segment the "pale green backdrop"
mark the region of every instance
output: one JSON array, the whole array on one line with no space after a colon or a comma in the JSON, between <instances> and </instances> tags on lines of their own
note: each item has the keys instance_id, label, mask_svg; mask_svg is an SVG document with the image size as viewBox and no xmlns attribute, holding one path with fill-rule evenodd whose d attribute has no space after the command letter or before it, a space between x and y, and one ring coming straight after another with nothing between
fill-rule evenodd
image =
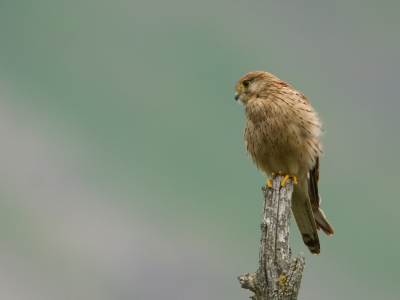
<instances>
[{"instance_id":1,"label":"pale green backdrop","mask_svg":"<svg viewBox=\"0 0 400 300\"><path fill-rule=\"evenodd\" d=\"M258 263L263 176L246 156L242 135L245 119L243 107L234 102L234 83L246 72L259 69L273 73L306 95L323 120L325 129L320 188L323 209L337 232L332 238L321 235L322 254L313 257L301 242L297 229L293 225L291 242L293 253L306 252L307 262L299 299L399 299L399 222L400 72L400 1L249 1L205 0L137 1L119 0L23 1L2 1L0 10L0 298L37 300L90 299L195 299L248 299L251 293L240 288L236 276L255 271Z\"/></svg>"}]
</instances>

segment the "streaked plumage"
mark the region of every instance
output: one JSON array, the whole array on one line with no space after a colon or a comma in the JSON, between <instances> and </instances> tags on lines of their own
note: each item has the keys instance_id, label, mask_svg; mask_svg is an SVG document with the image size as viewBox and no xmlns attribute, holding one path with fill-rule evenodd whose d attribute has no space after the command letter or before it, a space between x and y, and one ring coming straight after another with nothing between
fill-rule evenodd
<instances>
[{"instance_id":1,"label":"streaked plumage","mask_svg":"<svg viewBox=\"0 0 400 300\"><path fill-rule=\"evenodd\" d=\"M269 73L261 71L255 71L246 74L239 79L235 87L236 92L235 99L244 104L247 118L244 134L244 138L248 155L252 157L253 161L258 168L269 177L274 173L281 171L285 174L296 175L298 183L295 187L292 199L292 210L304 242L312 253L319 254L320 248L317 229L321 229L328 235L334 234L334 230L327 220L319 207L320 199L317 185L319 178L319 155L321 151L321 146L318 139L321 133L321 122L305 96L280 79Z\"/></svg>"}]
</instances>

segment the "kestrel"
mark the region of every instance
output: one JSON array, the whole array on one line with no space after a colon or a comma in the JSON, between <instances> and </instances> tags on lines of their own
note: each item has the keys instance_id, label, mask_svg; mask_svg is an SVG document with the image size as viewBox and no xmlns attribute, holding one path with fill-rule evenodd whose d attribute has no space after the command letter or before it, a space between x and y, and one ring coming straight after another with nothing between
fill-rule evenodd
<instances>
[{"instance_id":1,"label":"kestrel","mask_svg":"<svg viewBox=\"0 0 400 300\"><path fill-rule=\"evenodd\" d=\"M247 120L244 132L244 140L247 148L247 152L257 167L271 179L278 173L285 176L282 186L290 176L295 184L292 200L292 208L293 214L305 244L313 254L321 253L317 229L321 229L328 235L334 234L334 230L319 207L321 199L318 192L319 170L319 156L321 152L321 146L318 138L321 133L321 123L316 113L304 95L293 88L288 84L269 73L261 71L254 71L246 74L239 79L235 87L236 93L234 99L244 104ZM268 186L272 182L268 180Z\"/></svg>"}]
</instances>

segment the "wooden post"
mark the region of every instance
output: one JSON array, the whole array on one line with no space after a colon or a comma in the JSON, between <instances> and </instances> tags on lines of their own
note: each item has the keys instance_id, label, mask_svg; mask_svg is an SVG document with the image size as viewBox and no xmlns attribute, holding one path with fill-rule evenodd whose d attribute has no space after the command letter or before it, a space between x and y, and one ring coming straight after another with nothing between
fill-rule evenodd
<instances>
[{"instance_id":1,"label":"wooden post","mask_svg":"<svg viewBox=\"0 0 400 300\"><path fill-rule=\"evenodd\" d=\"M283 177L278 175L272 181L272 186L270 189L267 185L262 188L264 195L264 202L261 227L261 244L259 254L259 266L255 274L247 274L238 277L241 287L250 290L255 294L250 298L254 300L296 300L299 292L302 275L305 264L305 255L302 253L291 261L291 250L289 244L291 203L291 199L294 187L292 179L289 179L284 187L280 187Z\"/></svg>"}]
</instances>

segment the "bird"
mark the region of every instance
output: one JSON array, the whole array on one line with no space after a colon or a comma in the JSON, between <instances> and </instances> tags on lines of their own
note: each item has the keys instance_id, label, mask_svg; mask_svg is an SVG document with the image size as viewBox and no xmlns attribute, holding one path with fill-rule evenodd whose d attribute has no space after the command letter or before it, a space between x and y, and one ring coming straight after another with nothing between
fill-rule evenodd
<instances>
[{"instance_id":1,"label":"bird","mask_svg":"<svg viewBox=\"0 0 400 300\"><path fill-rule=\"evenodd\" d=\"M325 216L324 212L319 208L321 200L318 190L320 159L322 148L319 139L323 131L321 121L305 96L282 80L267 72L261 71L252 71L242 76L235 85L235 100L243 104L247 118L244 133L244 137L247 153L261 172L268 176L267 185L271 187L271 179L278 174L285 176L281 186L284 186L289 178L293 178L294 188L292 199L292 211L304 243L313 254L320 254L320 244L317 230L322 229L328 236L334 234L334 229Z\"/></svg>"}]
</instances>

